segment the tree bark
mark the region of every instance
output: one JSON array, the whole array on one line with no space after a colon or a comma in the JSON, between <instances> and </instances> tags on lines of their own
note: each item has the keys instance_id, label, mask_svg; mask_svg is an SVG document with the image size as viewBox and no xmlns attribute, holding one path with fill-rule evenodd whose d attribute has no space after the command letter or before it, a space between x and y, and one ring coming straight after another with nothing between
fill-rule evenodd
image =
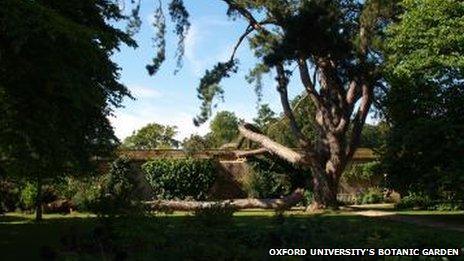
<instances>
[{"instance_id":1,"label":"tree bark","mask_svg":"<svg viewBox=\"0 0 464 261\"><path fill-rule=\"evenodd\" d=\"M337 193L338 191L338 180L333 178L329 175L321 168L313 167L312 170L312 176L313 200L310 206L308 206L310 211L313 211L323 209L338 209Z\"/></svg>"},{"instance_id":2,"label":"tree bark","mask_svg":"<svg viewBox=\"0 0 464 261\"><path fill-rule=\"evenodd\" d=\"M304 189L297 189L290 195L283 198L277 199L236 199L220 201L186 201L164 200L160 200L145 202L153 210L160 210L167 209L171 210L192 211L198 210L215 206L226 207L230 207L236 209L249 209L253 208L268 209L286 209L290 208L296 204L303 199Z\"/></svg>"},{"instance_id":3,"label":"tree bark","mask_svg":"<svg viewBox=\"0 0 464 261\"><path fill-rule=\"evenodd\" d=\"M37 221L41 221L43 212L42 209L42 178L40 174L38 174L37 179L36 187L37 185L36 203L35 201L36 215L35 220Z\"/></svg>"}]
</instances>

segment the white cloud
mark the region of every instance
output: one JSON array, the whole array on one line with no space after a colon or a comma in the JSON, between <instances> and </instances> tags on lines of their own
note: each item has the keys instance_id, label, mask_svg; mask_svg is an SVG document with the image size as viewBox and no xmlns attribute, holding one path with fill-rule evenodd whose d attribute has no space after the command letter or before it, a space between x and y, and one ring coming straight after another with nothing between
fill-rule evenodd
<instances>
[{"instance_id":1,"label":"white cloud","mask_svg":"<svg viewBox=\"0 0 464 261\"><path fill-rule=\"evenodd\" d=\"M218 19L213 17L213 18L194 20L186 37L185 42L185 57L194 74L199 77L203 75L204 71L219 61L227 61L231 54L235 43L230 43L230 39L222 39L217 37L214 32L224 30L224 27L232 26L232 22ZM204 50L204 46L209 46L208 50ZM218 46L225 46L222 48L218 48Z\"/></svg>"},{"instance_id":2,"label":"white cloud","mask_svg":"<svg viewBox=\"0 0 464 261\"><path fill-rule=\"evenodd\" d=\"M144 108L139 108L136 112L132 111L122 110L116 112L114 117L110 117L110 121L115 130L116 136L121 140L132 134L135 131L150 123L154 122L165 125L177 126L178 133L175 137L179 140L182 140L192 134L196 134L203 135L207 133L209 129L209 125L206 123L198 127L194 126L193 121L193 116L183 112L178 112L170 113L171 109L162 109L148 106Z\"/></svg>"},{"instance_id":3,"label":"white cloud","mask_svg":"<svg viewBox=\"0 0 464 261\"><path fill-rule=\"evenodd\" d=\"M203 71L204 66L205 68L205 61L200 59L197 55L197 47L198 43L202 40L200 35L198 26L196 24L192 24L188 33L185 39L185 56L186 60L190 63L195 74L196 75L200 75Z\"/></svg>"},{"instance_id":4,"label":"white cloud","mask_svg":"<svg viewBox=\"0 0 464 261\"><path fill-rule=\"evenodd\" d=\"M161 92L153 87L144 86L140 85L129 85L128 87L132 94L136 99L146 99L159 98L163 96Z\"/></svg>"}]
</instances>

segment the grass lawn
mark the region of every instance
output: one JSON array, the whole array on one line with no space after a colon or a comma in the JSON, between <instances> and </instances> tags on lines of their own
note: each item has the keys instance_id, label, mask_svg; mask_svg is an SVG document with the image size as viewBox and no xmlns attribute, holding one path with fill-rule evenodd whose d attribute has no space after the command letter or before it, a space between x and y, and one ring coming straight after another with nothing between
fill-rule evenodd
<instances>
[{"instance_id":1,"label":"grass lawn","mask_svg":"<svg viewBox=\"0 0 464 261\"><path fill-rule=\"evenodd\" d=\"M45 220L38 224L32 221L34 216L12 213L0 217L0 247L2 260L37 259L41 256L49 257L56 256L62 259L112 259L116 257L127 257L131 259L209 259L213 260L224 259L259 259L268 258L268 249L273 248L415 248L431 247L460 248L464 247L464 233L420 226L375 218L352 215L347 212L332 212L309 215L303 212L291 212L282 217L276 217L272 211L253 210L237 212L232 219L202 220L183 212L176 212L170 215L161 214L156 216L123 218L114 219L111 226L104 226L95 216L86 214L60 215L45 215ZM463 212L438 212L442 220L457 220L464 217ZM409 215L415 214L411 212L402 214ZM426 214L431 216L436 212Z\"/></svg>"}]
</instances>

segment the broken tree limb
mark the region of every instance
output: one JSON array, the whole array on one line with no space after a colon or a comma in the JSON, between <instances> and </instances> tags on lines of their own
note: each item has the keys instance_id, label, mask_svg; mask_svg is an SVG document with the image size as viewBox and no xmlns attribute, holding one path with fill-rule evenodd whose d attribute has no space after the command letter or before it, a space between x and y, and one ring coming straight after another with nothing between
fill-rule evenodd
<instances>
[{"instance_id":1,"label":"broken tree limb","mask_svg":"<svg viewBox=\"0 0 464 261\"><path fill-rule=\"evenodd\" d=\"M265 148L260 148L258 149L246 151L237 151L235 152L235 156L239 158L244 158L252 156L264 154L270 152Z\"/></svg>"},{"instance_id":2,"label":"broken tree limb","mask_svg":"<svg viewBox=\"0 0 464 261\"><path fill-rule=\"evenodd\" d=\"M289 209L303 199L304 191L303 189L297 189L291 194L285 197L278 199L256 199L252 198L246 199L234 199L219 201L187 201L165 200L160 200L144 202L153 210L165 210L192 211L213 207L213 206L228 207L236 209L250 209L254 208L267 209Z\"/></svg>"},{"instance_id":3,"label":"broken tree limb","mask_svg":"<svg viewBox=\"0 0 464 261\"><path fill-rule=\"evenodd\" d=\"M274 154L287 161L294 164L300 164L305 160L303 155L293 150L274 141L265 135L255 131L254 132L253 125L249 124L245 124L238 127L239 130L242 135L246 138L259 144L263 147L267 149L270 153Z\"/></svg>"}]
</instances>

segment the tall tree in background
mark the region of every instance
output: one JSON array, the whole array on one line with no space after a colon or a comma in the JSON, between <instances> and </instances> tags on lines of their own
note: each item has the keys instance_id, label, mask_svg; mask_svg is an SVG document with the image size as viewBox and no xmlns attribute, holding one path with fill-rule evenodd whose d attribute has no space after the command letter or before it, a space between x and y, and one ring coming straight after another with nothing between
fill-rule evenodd
<instances>
[{"instance_id":1,"label":"tall tree in background","mask_svg":"<svg viewBox=\"0 0 464 261\"><path fill-rule=\"evenodd\" d=\"M268 104L263 104L258 108L257 117L253 119L254 122L256 126L264 132L266 132L266 128L270 125L278 121L278 119L275 112L270 108Z\"/></svg>"},{"instance_id":2,"label":"tall tree in background","mask_svg":"<svg viewBox=\"0 0 464 261\"><path fill-rule=\"evenodd\" d=\"M337 207L337 194L339 181L342 173L358 146L362 129L374 97L375 88L381 83L380 67L382 60L377 45L380 41L395 1L375 0L360 1L350 0L331 1L327 0L293 1L271 0L267 1L247 0L222 0L228 6L228 16L247 20L248 25L239 39L229 60L219 63L202 78L198 90L199 96L202 101L201 114L195 119L195 123L200 124L209 119L215 96L224 94L219 81L235 72L237 63L235 55L237 49L248 36L251 48L260 62L250 75L259 85L261 74L274 72L278 91L284 112L289 121L290 130L302 152L298 152L271 139L251 124L244 124L239 127L240 134L262 146L255 153L269 152L292 163L306 167L313 173L312 188L314 194L313 209L332 207ZM288 98L288 89L292 68L296 68L301 86L306 90L306 97L315 105L315 111L306 117L314 120L314 139L306 136L302 131Z\"/></svg>"},{"instance_id":3,"label":"tall tree in background","mask_svg":"<svg viewBox=\"0 0 464 261\"><path fill-rule=\"evenodd\" d=\"M36 212L36 219L41 220L41 187L46 178L52 178L67 172L89 169L91 157L108 155L118 143L107 117L111 114L112 108L120 106L122 99L130 95L126 87L118 82L118 67L109 58L122 42L133 47L137 46L129 34L109 24L110 21L127 21L127 17L122 14L116 2L103 0L87 1L76 0L62 1L48 1L2 0L0 4L0 158L7 173L19 175L35 181L37 185ZM129 30L137 20L129 20Z\"/></svg>"},{"instance_id":4,"label":"tall tree in background","mask_svg":"<svg viewBox=\"0 0 464 261\"><path fill-rule=\"evenodd\" d=\"M183 140L182 143L182 148L185 152L190 153L200 152L212 148L212 146L210 140L207 135L205 137L195 134L193 134Z\"/></svg>"},{"instance_id":5,"label":"tall tree in background","mask_svg":"<svg viewBox=\"0 0 464 261\"><path fill-rule=\"evenodd\" d=\"M159 149L164 149L177 148L180 142L173 138L177 133L176 126L161 125L156 123L151 123L134 132L131 136L127 137L123 142L122 146L123 148L144 150Z\"/></svg>"},{"instance_id":6,"label":"tall tree in background","mask_svg":"<svg viewBox=\"0 0 464 261\"><path fill-rule=\"evenodd\" d=\"M386 77L391 87L383 98L383 111L391 129L383 159L391 186L404 195L408 193L424 193L436 199L456 200L464 198L464 156L464 137L464 116L463 112L464 96L464 2L457 0L402 0L403 12L398 23L391 26L388 31L388 40L386 46Z\"/></svg>"},{"instance_id":7,"label":"tall tree in background","mask_svg":"<svg viewBox=\"0 0 464 261\"><path fill-rule=\"evenodd\" d=\"M238 132L239 120L233 112L226 111L222 111L217 113L215 117L211 120L210 127L211 131L207 138L210 140L213 147L218 148L223 145L231 142L238 137Z\"/></svg>"}]
</instances>

